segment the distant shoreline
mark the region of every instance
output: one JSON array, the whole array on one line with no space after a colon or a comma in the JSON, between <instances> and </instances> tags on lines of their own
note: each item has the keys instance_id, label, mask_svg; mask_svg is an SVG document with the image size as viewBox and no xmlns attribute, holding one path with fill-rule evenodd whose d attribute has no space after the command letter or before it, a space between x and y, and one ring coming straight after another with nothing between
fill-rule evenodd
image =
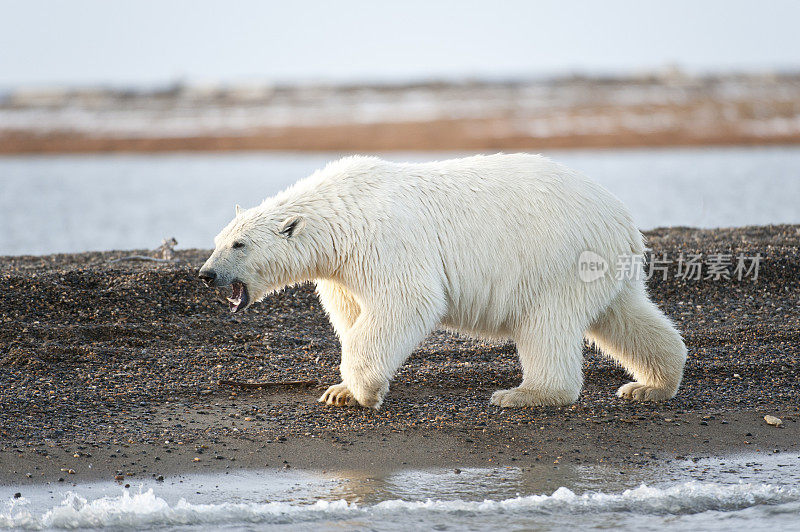
<instances>
[{"instance_id":1,"label":"distant shoreline","mask_svg":"<svg viewBox=\"0 0 800 532\"><path fill-rule=\"evenodd\" d=\"M67 483L95 479L129 479L244 468L385 471L394 469L609 464L623 471L656 461L685 460L742 453L800 452L800 314L796 305L800 284L800 225L782 225L720 229L664 228L646 232L649 244L658 255L731 253L763 256L757 280L650 279L651 295L683 333L689 352L684 382L676 398L661 404L638 404L615 398L614 391L629 378L612 362L586 347L585 384L577 405L509 410L488 405L492 391L519 383L520 371L513 343L476 341L438 331L429 337L398 372L382 410L325 407L315 401L326 385L338 382L339 345L308 284L277 293L238 316L228 314L224 290L208 290L196 279L196 269L209 254L209 250L178 250L179 263L108 262L132 253L119 251L0 258L0 484ZM291 386L268 389L243 389L219 384L220 380L265 382L316 381L319 387ZM781 429L765 423L766 413L783 419Z\"/></svg>"},{"instance_id":2,"label":"distant shoreline","mask_svg":"<svg viewBox=\"0 0 800 532\"><path fill-rule=\"evenodd\" d=\"M95 88L16 91L0 97L0 154L257 150L344 151L439 150L538 150L560 148L601 148L658 146L757 145L800 144L800 73L693 76L676 71L657 76L609 78L571 78L486 82L453 82L386 85L331 85L199 87L179 84L162 90L122 90Z\"/></svg>"}]
</instances>

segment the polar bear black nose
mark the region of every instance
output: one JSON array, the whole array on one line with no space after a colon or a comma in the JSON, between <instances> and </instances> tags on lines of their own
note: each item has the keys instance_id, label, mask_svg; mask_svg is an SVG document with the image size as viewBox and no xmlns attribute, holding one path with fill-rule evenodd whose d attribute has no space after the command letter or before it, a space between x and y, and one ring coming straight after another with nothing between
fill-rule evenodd
<instances>
[{"instance_id":1,"label":"polar bear black nose","mask_svg":"<svg viewBox=\"0 0 800 532\"><path fill-rule=\"evenodd\" d=\"M216 278L216 273L212 270L201 270L198 275L201 280L209 287L213 286Z\"/></svg>"}]
</instances>

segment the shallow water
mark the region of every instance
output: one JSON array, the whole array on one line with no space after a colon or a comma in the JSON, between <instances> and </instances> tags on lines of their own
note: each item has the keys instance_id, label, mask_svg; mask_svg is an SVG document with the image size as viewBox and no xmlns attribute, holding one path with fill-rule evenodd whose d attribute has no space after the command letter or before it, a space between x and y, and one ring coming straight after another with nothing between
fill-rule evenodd
<instances>
[{"instance_id":1,"label":"shallow water","mask_svg":"<svg viewBox=\"0 0 800 532\"><path fill-rule=\"evenodd\" d=\"M401 471L383 474L359 472L237 471L226 474L177 476L162 483L146 481L127 489L110 482L71 486L55 485L0 488L0 528L47 529L81 528L205 530L209 528L231 530L295 529L300 525L320 530L465 530L527 529L552 530L635 528L643 530L800 530L800 456L786 454L761 457L752 456L671 463L666 466L621 469L608 466L564 466L544 465L526 468L466 469L457 474L452 470ZM13 499L14 491L24 492L22 498Z\"/></svg>"},{"instance_id":2,"label":"shallow water","mask_svg":"<svg viewBox=\"0 0 800 532\"><path fill-rule=\"evenodd\" d=\"M213 248L213 236L232 218L234 203L250 207L341 155L329 153L181 153L171 154L38 156L0 157L0 254L36 254L93 250L156 248L163 237L176 237L181 247ZM552 151L545 154L587 173L617 195L631 210L638 225L644 229L675 225L717 227L800 222L800 147L603 150ZM392 160L435 160L464 154L447 153L392 153L384 156Z\"/></svg>"}]
</instances>

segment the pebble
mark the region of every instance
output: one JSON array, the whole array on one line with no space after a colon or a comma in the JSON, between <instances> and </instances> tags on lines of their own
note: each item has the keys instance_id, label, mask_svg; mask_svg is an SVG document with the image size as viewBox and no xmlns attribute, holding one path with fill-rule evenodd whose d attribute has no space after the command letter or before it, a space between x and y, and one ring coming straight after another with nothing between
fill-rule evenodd
<instances>
[{"instance_id":1,"label":"pebble","mask_svg":"<svg viewBox=\"0 0 800 532\"><path fill-rule=\"evenodd\" d=\"M774 426L779 427L783 425L783 421L779 418L771 415L765 415L764 418L767 424Z\"/></svg>"}]
</instances>

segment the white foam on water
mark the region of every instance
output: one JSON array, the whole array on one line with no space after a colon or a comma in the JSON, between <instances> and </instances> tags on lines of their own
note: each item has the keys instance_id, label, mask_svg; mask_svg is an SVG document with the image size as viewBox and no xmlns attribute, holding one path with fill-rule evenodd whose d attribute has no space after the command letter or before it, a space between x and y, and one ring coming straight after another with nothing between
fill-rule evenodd
<instances>
[{"instance_id":1,"label":"white foam on water","mask_svg":"<svg viewBox=\"0 0 800 532\"><path fill-rule=\"evenodd\" d=\"M560 519L569 514L580 516L590 514L593 521L604 514L682 516L707 512L734 512L762 505L776 506L789 505L795 512L800 506L800 490L794 487L755 483L724 484L690 481L663 488L644 485L616 493L590 492L578 494L563 486L551 494L521 496L500 500L469 501L428 499L423 501L387 500L369 505L341 500L318 500L312 503L276 502L248 502L192 503L183 498L171 504L156 494L152 488L131 492L125 489L119 494L90 499L73 492L65 494L61 502L51 508L35 510L25 498L9 500L0 511L0 528L15 528L32 530L96 528L133 529L207 525L241 526L322 522L327 523L356 519L361 523L409 523L409 519L421 523L431 522L443 514L453 517L454 521L478 518L476 524L481 523L481 517L491 516L494 523L501 517L558 515Z\"/></svg>"},{"instance_id":2,"label":"white foam on water","mask_svg":"<svg viewBox=\"0 0 800 532\"><path fill-rule=\"evenodd\" d=\"M405 470L389 472L369 471L238 470L221 473L180 475L161 482L144 478L136 488L124 489L116 482L102 481L65 486L60 484L0 486L0 529L94 529L133 530L156 529L204 531L210 529L247 530L312 528L317 530L516 529L573 530L577 529L699 530L800 530L800 455L777 454L711 458L675 461L622 471L612 465L550 466Z\"/></svg>"},{"instance_id":3,"label":"white foam on water","mask_svg":"<svg viewBox=\"0 0 800 532\"><path fill-rule=\"evenodd\" d=\"M74 493L68 493L60 504L38 515L27 510L24 499L0 514L0 527L36 530L55 528L67 529L90 528L128 528L135 529L162 526L239 523L279 523L308 521L321 517L329 518L342 512L357 509L344 501L320 501L306 505L296 505L284 502L242 503L192 504L183 499L171 505L164 499L155 495L152 488L136 493L122 492L120 496L106 497L90 500Z\"/></svg>"}]
</instances>

